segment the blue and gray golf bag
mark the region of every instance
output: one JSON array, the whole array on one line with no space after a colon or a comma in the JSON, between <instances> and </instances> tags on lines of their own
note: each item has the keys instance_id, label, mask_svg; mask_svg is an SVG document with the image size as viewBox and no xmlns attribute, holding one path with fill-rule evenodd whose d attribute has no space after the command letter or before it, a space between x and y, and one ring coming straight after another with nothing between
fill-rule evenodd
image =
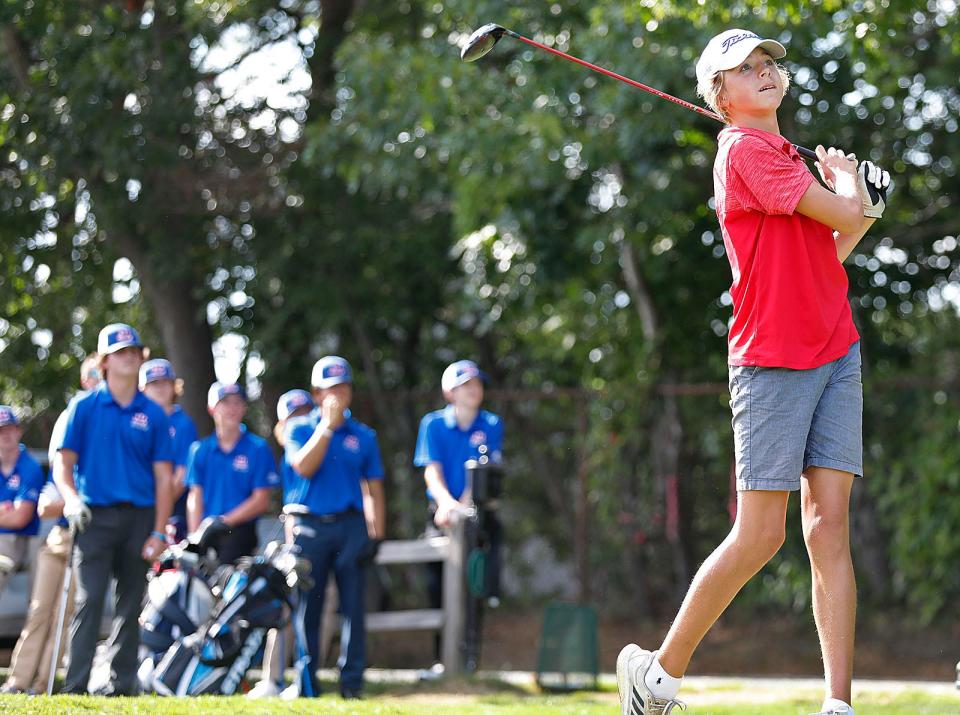
<instances>
[{"instance_id":1,"label":"blue and gray golf bag","mask_svg":"<svg viewBox=\"0 0 960 715\"><path fill-rule=\"evenodd\" d=\"M309 562L297 556L297 547L271 542L262 556L239 560L235 569L226 572L211 591L219 599L209 616L194 632L174 642L160 658L150 676L151 689L162 695L230 695L235 693L260 649L268 629L283 627L293 610L299 591L310 587Z\"/></svg>"}]
</instances>

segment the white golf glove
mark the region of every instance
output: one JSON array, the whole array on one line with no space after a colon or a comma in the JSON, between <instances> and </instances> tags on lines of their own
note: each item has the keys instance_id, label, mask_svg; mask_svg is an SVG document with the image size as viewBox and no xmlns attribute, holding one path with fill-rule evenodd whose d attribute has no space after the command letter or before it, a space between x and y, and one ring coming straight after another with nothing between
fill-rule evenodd
<instances>
[{"instance_id":1,"label":"white golf glove","mask_svg":"<svg viewBox=\"0 0 960 715\"><path fill-rule=\"evenodd\" d=\"M858 169L858 188L861 196L864 216L877 219L881 218L886 205L887 193L890 183L890 174L870 161L862 161Z\"/></svg>"},{"instance_id":2,"label":"white golf glove","mask_svg":"<svg viewBox=\"0 0 960 715\"><path fill-rule=\"evenodd\" d=\"M64 507L63 516L67 519L71 531L75 534L82 533L89 524L92 519L92 513L89 507L84 502L79 499L72 499L67 501Z\"/></svg>"}]
</instances>

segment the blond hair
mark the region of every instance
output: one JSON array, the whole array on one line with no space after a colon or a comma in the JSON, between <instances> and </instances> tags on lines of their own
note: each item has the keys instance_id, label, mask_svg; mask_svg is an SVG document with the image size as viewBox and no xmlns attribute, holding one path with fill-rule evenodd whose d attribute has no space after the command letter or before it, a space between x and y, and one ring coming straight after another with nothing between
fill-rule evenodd
<instances>
[{"instance_id":1,"label":"blond hair","mask_svg":"<svg viewBox=\"0 0 960 715\"><path fill-rule=\"evenodd\" d=\"M712 110L722 118L725 123L729 124L730 120L729 115L720 103L720 98L723 87L723 71L718 71L698 82L697 87L697 93ZM790 85L790 74L779 62L774 64L781 79L785 97Z\"/></svg>"}]
</instances>

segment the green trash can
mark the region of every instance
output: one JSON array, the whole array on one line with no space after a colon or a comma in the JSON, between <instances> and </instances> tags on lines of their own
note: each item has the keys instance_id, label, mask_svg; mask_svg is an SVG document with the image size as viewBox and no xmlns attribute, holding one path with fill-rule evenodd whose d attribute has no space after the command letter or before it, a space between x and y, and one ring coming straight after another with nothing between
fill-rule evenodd
<instances>
[{"instance_id":1,"label":"green trash can","mask_svg":"<svg viewBox=\"0 0 960 715\"><path fill-rule=\"evenodd\" d=\"M545 690L597 689L599 666L599 656L596 609L592 606L555 602L551 602L545 608L538 658L536 679L539 687Z\"/></svg>"}]
</instances>

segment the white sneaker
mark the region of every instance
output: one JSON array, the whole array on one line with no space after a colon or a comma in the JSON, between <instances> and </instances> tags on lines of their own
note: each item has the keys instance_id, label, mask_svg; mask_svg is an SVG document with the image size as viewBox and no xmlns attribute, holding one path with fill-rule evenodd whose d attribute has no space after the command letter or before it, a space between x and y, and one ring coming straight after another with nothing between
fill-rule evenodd
<instances>
[{"instance_id":1,"label":"white sneaker","mask_svg":"<svg viewBox=\"0 0 960 715\"><path fill-rule=\"evenodd\" d=\"M623 648L617 658L617 678L619 694L621 702L621 715L669 715L676 706L685 711L685 705L676 699L656 699L645 685L644 678L657 653L647 651L632 643Z\"/></svg>"},{"instance_id":2,"label":"white sneaker","mask_svg":"<svg viewBox=\"0 0 960 715\"><path fill-rule=\"evenodd\" d=\"M270 679L260 681L245 695L249 699L261 699L278 697L280 694L280 688Z\"/></svg>"},{"instance_id":3,"label":"white sneaker","mask_svg":"<svg viewBox=\"0 0 960 715\"><path fill-rule=\"evenodd\" d=\"M423 681L437 681L443 678L445 671L445 666L440 662L434 664L428 669L422 669L417 671L418 680Z\"/></svg>"},{"instance_id":4,"label":"white sneaker","mask_svg":"<svg viewBox=\"0 0 960 715\"><path fill-rule=\"evenodd\" d=\"M300 696L300 687L298 682L295 682L281 691L279 695L280 699L284 701L290 701L297 700Z\"/></svg>"},{"instance_id":5,"label":"white sneaker","mask_svg":"<svg viewBox=\"0 0 960 715\"><path fill-rule=\"evenodd\" d=\"M849 715L852 711L846 706L840 706L838 707L834 707L829 710L823 711L813 714L814 715Z\"/></svg>"}]
</instances>

